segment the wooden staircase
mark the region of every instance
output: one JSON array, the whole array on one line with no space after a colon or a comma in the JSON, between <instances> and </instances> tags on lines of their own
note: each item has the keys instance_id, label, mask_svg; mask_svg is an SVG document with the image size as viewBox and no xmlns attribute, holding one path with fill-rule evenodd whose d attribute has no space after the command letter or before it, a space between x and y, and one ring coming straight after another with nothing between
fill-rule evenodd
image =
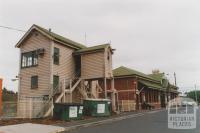
<instances>
[{"instance_id":1,"label":"wooden staircase","mask_svg":"<svg viewBox=\"0 0 200 133\"><path fill-rule=\"evenodd\" d=\"M54 106L53 103L57 103L61 102L66 103L72 103L73 101L73 93L76 89L78 91L81 96L81 100L89 98L98 98L98 93L102 91L102 89L99 85L98 82L96 83L94 88L93 89L97 89L94 91L94 90L92 91L92 87L91 87L87 81L83 80L79 77L75 77L72 79L66 79L60 82L58 86L57 87L53 89L53 86L51 90L53 90L49 96L48 100L44 102L43 106L41 110L36 117L39 118L43 117L47 117L53 115L53 110ZM66 97L68 98L66 101Z\"/></svg>"}]
</instances>

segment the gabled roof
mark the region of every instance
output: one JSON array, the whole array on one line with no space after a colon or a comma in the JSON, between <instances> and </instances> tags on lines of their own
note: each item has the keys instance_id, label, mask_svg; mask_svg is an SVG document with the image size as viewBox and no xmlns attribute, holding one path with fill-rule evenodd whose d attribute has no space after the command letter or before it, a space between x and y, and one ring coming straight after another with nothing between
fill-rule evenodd
<instances>
[{"instance_id":1,"label":"gabled roof","mask_svg":"<svg viewBox=\"0 0 200 133\"><path fill-rule=\"evenodd\" d=\"M90 47L85 47L87 48L80 49L74 52L75 56L76 55L84 53L90 53L91 52L104 50L105 48L110 47L110 44L101 44L103 45L98 45Z\"/></svg>"},{"instance_id":2,"label":"gabled roof","mask_svg":"<svg viewBox=\"0 0 200 133\"><path fill-rule=\"evenodd\" d=\"M57 42L59 42L67 46L77 49L85 48L87 47L81 44L71 40L55 33L48 30L39 26L34 24L25 34L22 38L16 45L17 48L18 46L18 49L21 45L23 41L24 41L31 31L35 29L36 30L43 34L45 36Z\"/></svg>"},{"instance_id":3,"label":"gabled roof","mask_svg":"<svg viewBox=\"0 0 200 133\"><path fill-rule=\"evenodd\" d=\"M119 67L113 70L113 73L114 77L119 77L134 76L140 76L148 79L155 80L155 79L143 73L129 68L122 66L120 67Z\"/></svg>"},{"instance_id":4,"label":"gabled roof","mask_svg":"<svg viewBox=\"0 0 200 133\"><path fill-rule=\"evenodd\" d=\"M178 88L177 86L171 84L167 78L166 78L164 73L158 73L154 74L150 74L148 75L154 78L159 81L163 81L161 82L163 87L167 88L168 87L174 89L176 92Z\"/></svg>"},{"instance_id":5,"label":"gabled roof","mask_svg":"<svg viewBox=\"0 0 200 133\"><path fill-rule=\"evenodd\" d=\"M148 88L155 89L162 89L162 88L161 84L157 84L155 83L142 80L139 80L140 83L148 87Z\"/></svg>"},{"instance_id":6,"label":"gabled roof","mask_svg":"<svg viewBox=\"0 0 200 133\"><path fill-rule=\"evenodd\" d=\"M164 73L158 73L154 74L149 74L147 75L159 81L161 81L163 79L164 75Z\"/></svg>"}]
</instances>

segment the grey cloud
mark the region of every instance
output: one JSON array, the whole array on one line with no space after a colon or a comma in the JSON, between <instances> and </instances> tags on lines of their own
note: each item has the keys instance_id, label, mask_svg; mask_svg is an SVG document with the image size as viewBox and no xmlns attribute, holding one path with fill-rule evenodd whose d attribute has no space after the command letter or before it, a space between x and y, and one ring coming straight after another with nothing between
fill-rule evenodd
<instances>
[{"instance_id":1,"label":"grey cloud","mask_svg":"<svg viewBox=\"0 0 200 133\"><path fill-rule=\"evenodd\" d=\"M0 16L0 24L11 26L25 30L26 30L34 23L49 28L51 27L53 31L61 34L69 38L79 42L85 43L84 34L87 33L87 44L90 45L105 43L111 41L113 48L117 49L114 55L114 67L123 65L137 69L146 73L151 73L152 69L157 68L167 73L172 73L176 70L178 81L181 86L188 86L200 82L200 78L198 76L200 73L199 67L200 67L199 59L200 55L199 51L200 47L199 43L200 27L200 21L199 17L200 11L199 6L200 2L196 0L150 0L123 0L125 1L117 0L83 0L85 1L71 0L68 1L64 0L36 0L28 2L24 0L15 1L11 0L0 0L1 9ZM19 32L4 30L6 29L0 29L0 63L0 75L6 78L6 86L17 89L16 83L10 82L10 79L16 75L18 71L18 50L13 47L23 34ZM173 81L173 76L168 77ZM5 57L9 57L9 60L5 60Z\"/></svg>"}]
</instances>

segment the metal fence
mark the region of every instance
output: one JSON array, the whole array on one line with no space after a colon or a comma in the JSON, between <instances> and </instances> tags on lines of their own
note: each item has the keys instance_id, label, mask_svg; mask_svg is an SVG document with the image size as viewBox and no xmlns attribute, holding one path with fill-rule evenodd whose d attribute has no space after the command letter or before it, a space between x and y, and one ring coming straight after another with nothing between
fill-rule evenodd
<instances>
[{"instance_id":1,"label":"metal fence","mask_svg":"<svg viewBox=\"0 0 200 133\"><path fill-rule=\"evenodd\" d=\"M2 105L2 111L0 116L0 120L1 119L16 118L17 116L17 102L3 102Z\"/></svg>"},{"instance_id":2,"label":"metal fence","mask_svg":"<svg viewBox=\"0 0 200 133\"><path fill-rule=\"evenodd\" d=\"M47 111L52 103L49 103L48 100L44 100L43 98L33 97L35 98L25 98L21 99L17 102L3 102L2 105L2 110L0 116L0 120L3 119L20 118L40 118L44 116L44 115Z\"/></svg>"}]
</instances>

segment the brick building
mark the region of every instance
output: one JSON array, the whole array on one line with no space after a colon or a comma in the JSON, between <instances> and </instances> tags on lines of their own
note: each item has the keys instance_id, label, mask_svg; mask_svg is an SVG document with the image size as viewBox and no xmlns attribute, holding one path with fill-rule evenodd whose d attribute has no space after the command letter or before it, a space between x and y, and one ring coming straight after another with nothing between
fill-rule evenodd
<instances>
[{"instance_id":1,"label":"brick building","mask_svg":"<svg viewBox=\"0 0 200 133\"><path fill-rule=\"evenodd\" d=\"M177 87L174 86L176 89L173 88L173 92L170 87L172 86L164 76L164 74L154 75L155 74L147 75L143 73L123 66L120 67L113 70L113 73L115 80L114 86L117 91L118 95L118 105L120 110L123 111L129 111L133 110L146 109L146 107L158 108L165 107L166 103L170 97L167 98L168 94L173 96L170 98L176 97L177 95Z\"/></svg>"}]
</instances>

